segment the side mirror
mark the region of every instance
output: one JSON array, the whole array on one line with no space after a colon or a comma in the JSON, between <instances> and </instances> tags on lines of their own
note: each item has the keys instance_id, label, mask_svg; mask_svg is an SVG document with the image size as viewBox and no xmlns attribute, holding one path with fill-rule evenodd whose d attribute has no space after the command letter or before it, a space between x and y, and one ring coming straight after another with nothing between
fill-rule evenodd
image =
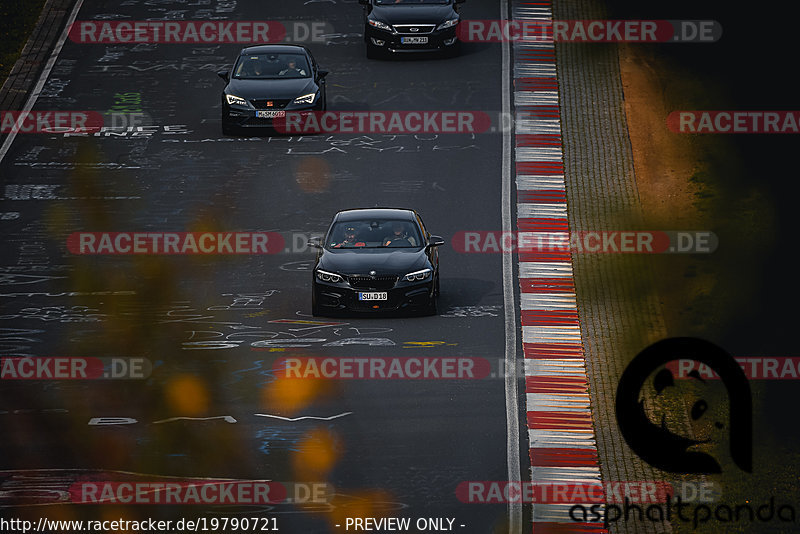
<instances>
[{"instance_id":1,"label":"side mirror","mask_svg":"<svg viewBox=\"0 0 800 534\"><path fill-rule=\"evenodd\" d=\"M362 5L369 5L370 1L371 0L358 0L358 3Z\"/></svg>"},{"instance_id":2,"label":"side mirror","mask_svg":"<svg viewBox=\"0 0 800 534\"><path fill-rule=\"evenodd\" d=\"M428 246L431 247L437 247L445 244L445 240L442 237L434 235L431 235L428 240Z\"/></svg>"},{"instance_id":3,"label":"side mirror","mask_svg":"<svg viewBox=\"0 0 800 534\"><path fill-rule=\"evenodd\" d=\"M308 246L314 248L320 249L322 248L321 239L320 237L311 237L308 241Z\"/></svg>"},{"instance_id":4,"label":"side mirror","mask_svg":"<svg viewBox=\"0 0 800 534\"><path fill-rule=\"evenodd\" d=\"M460 4L465 2L467 0L454 0L455 5L456 4Z\"/></svg>"},{"instance_id":5,"label":"side mirror","mask_svg":"<svg viewBox=\"0 0 800 534\"><path fill-rule=\"evenodd\" d=\"M227 82L229 81L229 72L226 70L221 70L217 72L217 74L218 76Z\"/></svg>"},{"instance_id":6,"label":"side mirror","mask_svg":"<svg viewBox=\"0 0 800 534\"><path fill-rule=\"evenodd\" d=\"M329 73L329 71L321 69L317 72L319 80L320 79L324 79Z\"/></svg>"}]
</instances>

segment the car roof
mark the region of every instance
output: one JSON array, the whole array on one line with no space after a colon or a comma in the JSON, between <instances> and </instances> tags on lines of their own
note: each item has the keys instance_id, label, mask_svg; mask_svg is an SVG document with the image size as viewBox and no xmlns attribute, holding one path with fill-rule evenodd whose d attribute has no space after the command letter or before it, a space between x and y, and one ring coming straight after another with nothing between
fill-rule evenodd
<instances>
[{"instance_id":1,"label":"car roof","mask_svg":"<svg viewBox=\"0 0 800 534\"><path fill-rule=\"evenodd\" d=\"M414 210L403 208L361 208L339 211L333 219L339 222L366 219L397 219L415 221L415 214Z\"/></svg>"},{"instance_id":2,"label":"car roof","mask_svg":"<svg viewBox=\"0 0 800 534\"><path fill-rule=\"evenodd\" d=\"M309 52L307 48L301 45L283 44L262 44L252 46L242 49L240 55L267 53L304 53Z\"/></svg>"}]
</instances>

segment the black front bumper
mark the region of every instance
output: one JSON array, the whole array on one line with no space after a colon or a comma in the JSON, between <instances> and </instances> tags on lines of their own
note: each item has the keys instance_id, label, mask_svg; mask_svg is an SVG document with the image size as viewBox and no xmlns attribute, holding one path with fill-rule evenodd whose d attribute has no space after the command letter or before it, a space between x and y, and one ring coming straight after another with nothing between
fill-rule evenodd
<instances>
[{"instance_id":1,"label":"black front bumper","mask_svg":"<svg viewBox=\"0 0 800 534\"><path fill-rule=\"evenodd\" d=\"M377 29L368 25L365 29L365 38L367 45L376 50L382 50L389 53L440 52L453 48L458 42L456 26L423 34L395 33ZM417 44L403 42L405 38L427 38L427 43Z\"/></svg>"},{"instance_id":2,"label":"black front bumper","mask_svg":"<svg viewBox=\"0 0 800 534\"><path fill-rule=\"evenodd\" d=\"M277 118L263 118L257 116L259 111L270 111L268 110L261 110L241 108L223 104L222 119L223 126L227 128L273 128ZM323 98L319 98L316 104L306 107L278 110L287 113L295 113L321 111L323 108L321 103Z\"/></svg>"},{"instance_id":3,"label":"black front bumper","mask_svg":"<svg viewBox=\"0 0 800 534\"><path fill-rule=\"evenodd\" d=\"M434 294L434 284L432 279L417 283L399 283L390 289L365 287L356 289L352 288L345 282L337 284L331 284L322 282L315 278L313 283L314 301L320 312L327 312L344 311L374 313L424 309L429 306ZM363 301L359 299L359 294L365 292L387 292L387 300L378 301L374 300Z\"/></svg>"}]
</instances>

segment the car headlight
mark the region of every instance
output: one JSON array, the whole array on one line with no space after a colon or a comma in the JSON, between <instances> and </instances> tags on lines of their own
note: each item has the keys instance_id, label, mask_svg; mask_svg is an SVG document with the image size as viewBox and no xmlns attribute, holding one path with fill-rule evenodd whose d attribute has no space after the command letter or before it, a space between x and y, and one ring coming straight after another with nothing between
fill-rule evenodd
<instances>
[{"instance_id":1,"label":"car headlight","mask_svg":"<svg viewBox=\"0 0 800 534\"><path fill-rule=\"evenodd\" d=\"M341 275L320 270L316 270L316 277L320 280L326 282L335 283L339 283L343 281L343 279Z\"/></svg>"},{"instance_id":2,"label":"car headlight","mask_svg":"<svg viewBox=\"0 0 800 534\"><path fill-rule=\"evenodd\" d=\"M458 24L460 19L458 18L455 18L447 20L436 27L437 30L440 30L448 28L454 26Z\"/></svg>"},{"instance_id":3,"label":"car headlight","mask_svg":"<svg viewBox=\"0 0 800 534\"><path fill-rule=\"evenodd\" d=\"M226 100L229 105L234 105L248 106L247 100L238 96L230 94L225 95Z\"/></svg>"},{"instance_id":4,"label":"car headlight","mask_svg":"<svg viewBox=\"0 0 800 534\"><path fill-rule=\"evenodd\" d=\"M411 282L415 281L419 281L427 279L431 274L431 269L426 268L422 270L406 274L404 278L407 281Z\"/></svg>"},{"instance_id":5,"label":"car headlight","mask_svg":"<svg viewBox=\"0 0 800 534\"><path fill-rule=\"evenodd\" d=\"M375 20L371 19L368 19L368 23L372 26L379 29L387 31L393 32L393 28L389 25L385 23Z\"/></svg>"},{"instance_id":6,"label":"car headlight","mask_svg":"<svg viewBox=\"0 0 800 534\"><path fill-rule=\"evenodd\" d=\"M313 104L316 97L316 93L312 93L303 95L294 99L293 104Z\"/></svg>"}]
</instances>

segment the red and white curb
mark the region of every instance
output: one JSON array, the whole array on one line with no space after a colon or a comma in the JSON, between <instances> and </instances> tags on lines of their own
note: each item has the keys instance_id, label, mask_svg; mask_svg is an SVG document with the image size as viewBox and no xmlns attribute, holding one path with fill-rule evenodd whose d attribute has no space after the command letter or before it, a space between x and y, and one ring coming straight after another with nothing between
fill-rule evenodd
<instances>
[{"instance_id":1,"label":"red and white curb","mask_svg":"<svg viewBox=\"0 0 800 534\"><path fill-rule=\"evenodd\" d=\"M559 251L519 253L519 272L522 336L525 363L526 403L532 483L540 484L599 484L601 480L572 268L571 253ZM514 157L517 195L517 228L520 233L530 233L533 239L559 237L567 243L569 229L567 211L554 42L516 40L513 44L515 139ZM532 516L534 533L591 532L607 532L602 523L575 522L568 512L573 503L534 503ZM514 0L512 4L512 18L516 21L552 21L552 1L528 2Z\"/></svg>"}]
</instances>

